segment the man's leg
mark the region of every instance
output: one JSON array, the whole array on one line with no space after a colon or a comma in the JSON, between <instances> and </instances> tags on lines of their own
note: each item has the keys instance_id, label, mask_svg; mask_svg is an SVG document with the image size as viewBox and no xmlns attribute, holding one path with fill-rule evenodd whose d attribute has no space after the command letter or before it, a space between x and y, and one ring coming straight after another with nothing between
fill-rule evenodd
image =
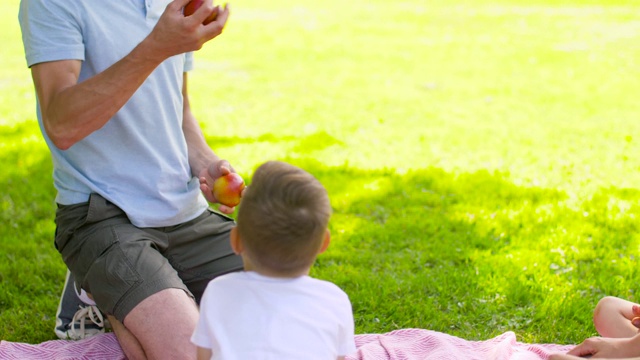
<instances>
[{"instance_id":1,"label":"man's leg","mask_svg":"<svg viewBox=\"0 0 640 360\"><path fill-rule=\"evenodd\" d=\"M150 296L141 302L129 312L124 321L125 327L120 322L111 324L125 354L130 360L145 359L196 359L196 347L190 342L190 338L196 326L198 318L198 310L196 304L183 290L171 288L163 290Z\"/></svg>"}]
</instances>

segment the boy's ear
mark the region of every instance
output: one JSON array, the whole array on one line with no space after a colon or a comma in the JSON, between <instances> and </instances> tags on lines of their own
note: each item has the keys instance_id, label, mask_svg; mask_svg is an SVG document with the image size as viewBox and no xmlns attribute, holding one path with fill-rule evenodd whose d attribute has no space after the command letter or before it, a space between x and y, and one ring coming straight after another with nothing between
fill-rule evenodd
<instances>
[{"instance_id":1,"label":"boy's ear","mask_svg":"<svg viewBox=\"0 0 640 360\"><path fill-rule=\"evenodd\" d=\"M318 253L320 254L324 252L328 247L330 243L330 230L328 229L326 229L321 246Z\"/></svg>"},{"instance_id":2,"label":"boy's ear","mask_svg":"<svg viewBox=\"0 0 640 360\"><path fill-rule=\"evenodd\" d=\"M230 244L233 250L236 255L240 255L241 254L243 250L242 243L237 230L237 226L231 229L230 236Z\"/></svg>"}]
</instances>

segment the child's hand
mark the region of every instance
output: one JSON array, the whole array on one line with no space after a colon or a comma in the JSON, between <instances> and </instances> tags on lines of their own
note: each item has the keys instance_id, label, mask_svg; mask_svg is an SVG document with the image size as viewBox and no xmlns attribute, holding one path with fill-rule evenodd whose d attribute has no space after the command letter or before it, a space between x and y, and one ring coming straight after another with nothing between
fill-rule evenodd
<instances>
[{"instance_id":1,"label":"child's hand","mask_svg":"<svg viewBox=\"0 0 640 360\"><path fill-rule=\"evenodd\" d=\"M551 356L550 354L549 360L576 360L580 359L580 357L564 354L552 354Z\"/></svg>"},{"instance_id":2,"label":"child's hand","mask_svg":"<svg viewBox=\"0 0 640 360\"><path fill-rule=\"evenodd\" d=\"M633 305L632 307L632 311L633 317L631 320L631 324L640 330L640 306L637 305Z\"/></svg>"},{"instance_id":3,"label":"child's hand","mask_svg":"<svg viewBox=\"0 0 640 360\"><path fill-rule=\"evenodd\" d=\"M616 338L592 337L585 340L580 344L568 351L566 355L572 355L582 358L586 357L603 358L623 358L627 359L634 358L640 354L637 342L640 339L638 335L637 335L631 338ZM563 360L571 358L554 357L553 359Z\"/></svg>"}]
</instances>

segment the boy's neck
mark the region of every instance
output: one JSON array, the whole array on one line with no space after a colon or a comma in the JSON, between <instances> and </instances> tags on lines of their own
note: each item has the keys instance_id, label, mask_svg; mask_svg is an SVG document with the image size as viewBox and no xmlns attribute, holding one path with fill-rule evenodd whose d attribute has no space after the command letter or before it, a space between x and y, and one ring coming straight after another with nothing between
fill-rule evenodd
<instances>
[{"instance_id":1,"label":"boy's neck","mask_svg":"<svg viewBox=\"0 0 640 360\"><path fill-rule=\"evenodd\" d=\"M282 279L291 278L295 278L303 276L308 276L311 268L307 268L301 271L295 273L287 274L286 275L276 271L271 271L270 269L260 268L255 267L246 259L244 259L244 271L250 271L255 272L261 275L266 277L277 278L284 278Z\"/></svg>"}]
</instances>

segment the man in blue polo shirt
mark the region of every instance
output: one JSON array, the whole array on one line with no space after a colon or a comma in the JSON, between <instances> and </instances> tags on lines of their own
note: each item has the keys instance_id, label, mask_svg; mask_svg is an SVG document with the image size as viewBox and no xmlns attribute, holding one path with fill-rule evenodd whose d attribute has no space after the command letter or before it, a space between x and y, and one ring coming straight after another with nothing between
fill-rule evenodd
<instances>
[{"instance_id":1,"label":"man in blue polo shirt","mask_svg":"<svg viewBox=\"0 0 640 360\"><path fill-rule=\"evenodd\" d=\"M234 170L210 149L189 106L186 73L192 66L192 52L222 33L229 14L228 7L215 9L211 0L207 0L193 15L185 17L181 10L190 0L129 0L125 1L65 0L21 0L19 16L27 62L31 70L37 96L38 121L53 158L57 208L55 245L74 277L76 288L83 290L107 316L128 358L178 359L195 357L195 349L189 340L198 318L197 302L209 280L221 274L241 269L242 263L229 246L228 235L233 223L232 219L208 209L208 202L217 203L211 192L212 180ZM219 11L218 19L203 26L203 21L215 11ZM220 205L220 211L230 213L235 209Z\"/></svg>"}]
</instances>

